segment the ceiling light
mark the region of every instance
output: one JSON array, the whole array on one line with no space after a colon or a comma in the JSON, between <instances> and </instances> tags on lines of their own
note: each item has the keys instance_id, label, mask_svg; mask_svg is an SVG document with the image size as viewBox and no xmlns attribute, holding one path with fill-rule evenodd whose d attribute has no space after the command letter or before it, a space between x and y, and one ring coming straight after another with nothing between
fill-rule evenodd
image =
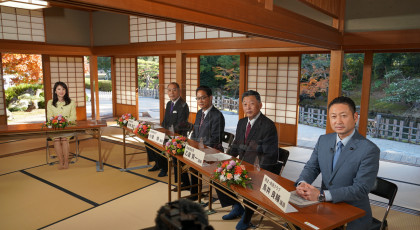
<instances>
[{"instance_id":1,"label":"ceiling light","mask_svg":"<svg viewBox=\"0 0 420 230\"><path fill-rule=\"evenodd\" d=\"M6 6L10 7L27 9L31 10L45 8L49 6L48 2L47 1L39 0L0 0L0 6Z\"/></svg>"}]
</instances>

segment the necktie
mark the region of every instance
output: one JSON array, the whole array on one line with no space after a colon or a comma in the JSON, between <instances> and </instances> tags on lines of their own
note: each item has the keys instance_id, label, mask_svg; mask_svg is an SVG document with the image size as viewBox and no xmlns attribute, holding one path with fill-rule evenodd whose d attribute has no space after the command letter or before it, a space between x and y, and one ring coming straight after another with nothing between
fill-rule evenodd
<instances>
[{"instance_id":1,"label":"necktie","mask_svg":"<svg viewBox=\"0 0 420 230\"><path fill-rule=\"evenodd\" d=\"M333 171L334 169L336 164L341 153L341 151L344 146L340 140L337 144L337 146L338 146L335 154L333 160Z\"/></svg>"},{"instance_id":2,"label":"necktie","mask_svg":"<svg viewBox=\"0 0 420 230\"><path fill-rule=\"evenodd\" d=\"M200 129L202 124L203 123L205 116L204 112L202 112L200 123Z\"/></svg>"},{"instance_id":3,"label":"necktie","mask_svg":"<svg viewBox=\"0 0 420 230\"><path fill-rule=\"evenodd\" d=\"M171 102L171 107L170 112L172 113L174 106L174 102Z\"/></svg>"},{"instance_id":4,"label":"necktie","mask_svg":"<svg viewBox=\"0 0 420 230\"><path fill-rule=\"evenodd\" d=\"M246 141L251 129L251 125L249 121L246 129L245 138L245 144L246 142Z\"/></svg>"}]
</instances>

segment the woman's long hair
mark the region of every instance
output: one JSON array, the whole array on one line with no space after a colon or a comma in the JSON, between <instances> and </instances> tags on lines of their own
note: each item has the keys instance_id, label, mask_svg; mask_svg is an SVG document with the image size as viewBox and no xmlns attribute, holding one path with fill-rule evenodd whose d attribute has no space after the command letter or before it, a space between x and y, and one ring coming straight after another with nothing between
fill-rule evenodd
<instances>
[{"instance_id":1,"label":"woman's long hair","mask_svg":"<svg viewBox=\"0 0 420 230\"><path fill-rule=\"evenodd\" d=\"M66 92L63 98L65 102L65 105L67 105L71 103L71 99L70 99L67 85L63 82L59 81L57 82L56 82L53 88L53 101L52 103L54 107L57 107L56 104L58 100L58 95L56 94L56 90L58 86L62 86L66 91Z\"/></svg>"}]
</instances>

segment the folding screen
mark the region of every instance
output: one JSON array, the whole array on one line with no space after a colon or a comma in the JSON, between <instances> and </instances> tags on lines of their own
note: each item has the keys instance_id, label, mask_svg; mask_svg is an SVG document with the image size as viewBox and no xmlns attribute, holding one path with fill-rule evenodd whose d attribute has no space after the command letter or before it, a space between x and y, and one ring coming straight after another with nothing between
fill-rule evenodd
<instances>
[{"instance_id":1,"label":"folding screen","mask_svg":"<svg viewBox=\"0 0 420 230\"><path fill-rule=\"evenodd\" d=\"M280 144L296 145L297 141L297 123L299 87L299 76L300 56L260 56L254 57L250 56L248 60L248 72L247 86L248 90L257 90L260 94L263 105L262 112L269 118L276 123L278 130Z\"/></svg>"},{"instance_id":2,"label":"folding screen","mask_svg":"<svg viewBox=\"0 0 420 230\"><path fill-rule=\"evenodd\" d=\"M59 81L66 83L68 87L69 94L70 98L76 102L77 116L77 120L86 120L86 101L85 88L84 65L83 56L68 57L62 56L51 56L49 60L50 60L50 64L51 84L51 92L53 92L53 88L55 83Z\"/></svg>"},{"instance_id":3,"label":"folding screen","mask_svg":"<svg viewBox=\"0 0 420 230\"><path fill-rule=\"evenodd\" d=\"M7 120L6 108L5 99L5 94L3 84L3 76L0 80L0 125L5 125ZM1 53L0 55L1 56ZM1 61L1 58L0 59ZM0 67L1 68L1 65ZM0 70L2 71L1 69Z\"/></svg>"},{"instance_id":4,"label":"folding screen","mask_svg":"<svg viewBox=\"0 0 420 230\"><path fill-rule=\"evenodd\" d=\"M172 41L176 39L176 23L142 17L130 16L130 43L145 42L168 41Z\"/></svg>"},{"instance_id":5,"label":"folding screen","mask_svg":"<svg viewBox=\"0 0 420 230\"><path fill-rule=\"evenodd\" d=\"M185 84L186 92L186 102L188 103L189 107L190 113L197 113L198 109L197 107L196 94L196 90L199 85L199 58L197 57L187 57L186 60L186 86Z\"/></svg>"},{"instance_id":6,"label":"folding screen","mask_svg":"<svg viewBox=\"0 0 420 230\"><path fill-rule=\"evenodd\" d=\"M115 78L113 78L114 84L116 86L115 90L116 100L115 106L116 116L120 116L126 113L130 113L134 115L138 120L138 87L137 76L136 72L137 72L136 58L132 57L128 58L114 58L115 72Z\"/></svg>"}]
</instances>

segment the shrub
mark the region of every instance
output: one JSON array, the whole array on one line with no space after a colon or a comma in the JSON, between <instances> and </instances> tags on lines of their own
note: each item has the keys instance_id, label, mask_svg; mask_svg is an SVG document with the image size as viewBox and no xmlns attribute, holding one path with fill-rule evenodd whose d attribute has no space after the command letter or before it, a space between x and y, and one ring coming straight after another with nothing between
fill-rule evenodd
<instances>
[{"instance_id":1,"label":"shrub","mask_svg":"<svg viewBox=\"0 0 420 230\"><path fill-rule=\"evenodd\" d=\"M112 84L111 80L100 80L99 79L98 84L99 91L112 91ZM88 89L92 88L90 86L90 81L87 77L85 80L85 87Z\"/></svg>"},{"instance_id":2,"label":"shrub","mask_svg":"<svg viewBox=\"0 0 420 230\"><path fill-rule=\"evenodd\" d=\"M6 106L8 106L10 102L13 98L18 98L22 93L31 88L35 93L37 89L43 89L43 85L41 84L18 84L20 85L12 86L5 90L6 100Z\"/></svg>"}]
</instances>

